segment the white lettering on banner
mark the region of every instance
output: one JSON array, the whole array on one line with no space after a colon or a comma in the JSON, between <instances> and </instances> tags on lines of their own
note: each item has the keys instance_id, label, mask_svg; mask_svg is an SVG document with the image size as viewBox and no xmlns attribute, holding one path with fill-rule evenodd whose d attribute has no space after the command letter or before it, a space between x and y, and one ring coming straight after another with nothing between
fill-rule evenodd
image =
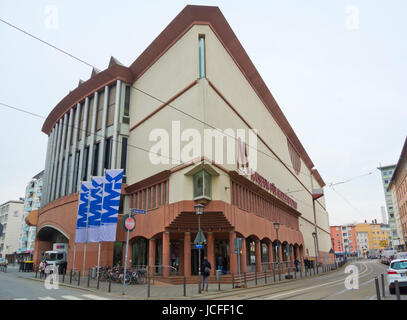
<instances>
[{"instance_id":1,"label":"white lettering on banner","mask_svg":"<svg viewBox=\"0 0 407 320\"><path fill-rule=\"evenodd\" d=\"M77 221L75 241L77 243L85 243L86 223L88 207L89 194L91 183L89 182L82 182L81 187L78 204L78 210Z\"/></svg>"},{"instance_id":2,"label":"white lettering on banner","mask_svg":"<svg viewBox=\"0 0 407 320\"><path fill-rule=\"evenodd\" d=\"M92 242L100 242L100 234L101 216L102 206L103 190L105 179L104 177L92 177L90 193L91 198L90 199L90 203L88 221L88 229L87 242L91 243Z\"/></svg>"},{"instance_id":3,"label":"white lettering on banner","mask_svg":"<svg viewBox=\"0 0 407 320\"><path fill-rule=\"evenodd\" d=\"M116 241L116 233L121 190L123 174L124 173L123 169L114 169L110 170L106 170L106 174L105 179L103 204L101 220L100 237L100 241Z\"/></svg>"}]
</instances>

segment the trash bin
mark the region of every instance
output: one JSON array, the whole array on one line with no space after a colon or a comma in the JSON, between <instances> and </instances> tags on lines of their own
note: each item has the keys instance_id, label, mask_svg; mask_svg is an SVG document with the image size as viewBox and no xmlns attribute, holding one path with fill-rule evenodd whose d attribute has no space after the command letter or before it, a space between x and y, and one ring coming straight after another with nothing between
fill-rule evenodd
<instances>
[{"instance_id":1,"label":"trash bin","mask_svg":"<svg viewBox=\"0 0 407 320\"><path fill-rule=\"evenodd\" d=\"M216 270L216 274L214 275L216 275L216 279L218 282L221 281L222 270Z\"/></svg>"}]
</instances>

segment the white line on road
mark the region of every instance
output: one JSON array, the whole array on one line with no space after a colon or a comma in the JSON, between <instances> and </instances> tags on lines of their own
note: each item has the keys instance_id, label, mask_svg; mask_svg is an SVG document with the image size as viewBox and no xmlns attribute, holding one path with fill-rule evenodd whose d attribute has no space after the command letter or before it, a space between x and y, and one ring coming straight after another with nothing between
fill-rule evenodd
<instances>
[{"instance_id":1,"label":"white line on road","mask_svg":"<svg viewBox=\"0 0 407 320\"><path fill-rule=\"evenodd\" d=\"M340 279L338 280L321 284L320 285L312 286L296 290L294 290L290 291L275 295L270 296L264 299L269 300L274 299L278 297L283 296L294 293L299 292L300 292L312 289L329 285L335 283L343 282L344 280L345 279ZM360 276L365 273L368 269L366 265L364 263L365 269L359 276Z\"/></svg>"},{"instance_id":2,"label":"white line on road","mask_svg":"<svg viewBox=\"0 0 407 320\"><path fill-rule=\"evenodd\" d=\"M38 297L39 300L57 300L55 298L51 297L47 296L49 297Z\"/></svg>"},{"instance_id":3,"label":"white line on road","mask_svg":"<svg viewBox=\"0 0 407 320\"><path fill-rule=\"evenodd\" d=\"M86 294L82 295L83 296L90 299L97 300L110 300L110 299L94 295L88 294L84 295Z\"/></svg>"},{"instance_id":4,"label":"white line on road","mask_svg":"<svg viewBox=\"0 0 407 320\"><path fill-rule=\"evenodd\" d=\"M14 300L28 300L28 298L14 298Z\"/></svg>"},{"instance_id":5,"label":"white line on road","mask_svg":"<svg viewBox=\"0 0 407 320\"><path fill-rule=\"evenodd\" d=\"M84 299L74 296L69 295L65 295L60 297L68 300L84 300Z\"/></svg>"}]
</instances>

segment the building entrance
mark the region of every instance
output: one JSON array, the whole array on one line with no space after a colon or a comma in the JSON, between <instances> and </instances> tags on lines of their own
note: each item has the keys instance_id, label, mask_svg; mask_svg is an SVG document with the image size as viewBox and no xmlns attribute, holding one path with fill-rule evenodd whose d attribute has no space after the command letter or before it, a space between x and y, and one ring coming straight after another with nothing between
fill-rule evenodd
<instances>
[{"instance_id":1,"label":"building entrance","mask_svg":"<svg viewBox=\"0 0 407 320\"><path fill-rule=\"evenodd\" d=\"M198 275L199 268L199 249L191 248L191 274L196 275ZM206 249L204 248L203 247L200 251L201 251L201 264L202 264L204 257L206 253ZM202 270L201 271L202 273Z\"/></svg>"}]
</instances>

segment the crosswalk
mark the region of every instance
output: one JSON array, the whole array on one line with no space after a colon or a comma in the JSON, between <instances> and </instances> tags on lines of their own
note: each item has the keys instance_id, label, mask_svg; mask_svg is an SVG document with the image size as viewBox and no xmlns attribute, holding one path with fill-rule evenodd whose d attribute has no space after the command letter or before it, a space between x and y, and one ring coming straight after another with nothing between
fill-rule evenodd
<instances>
[{"instance_id":1,"label":"crosswalk","mask_svg":"<svg viewBox=\"0 0 407 320\"><path fill-rule=\"evenodd\" d=\"M83 294L78 296L70 295L63 295L59 297L54 297L48 296L32 298L23 298L25 297L19 298L14 298L14 300L109 300L111 299L107 298L91 294Z\"/></svg>"}]
</instances>

